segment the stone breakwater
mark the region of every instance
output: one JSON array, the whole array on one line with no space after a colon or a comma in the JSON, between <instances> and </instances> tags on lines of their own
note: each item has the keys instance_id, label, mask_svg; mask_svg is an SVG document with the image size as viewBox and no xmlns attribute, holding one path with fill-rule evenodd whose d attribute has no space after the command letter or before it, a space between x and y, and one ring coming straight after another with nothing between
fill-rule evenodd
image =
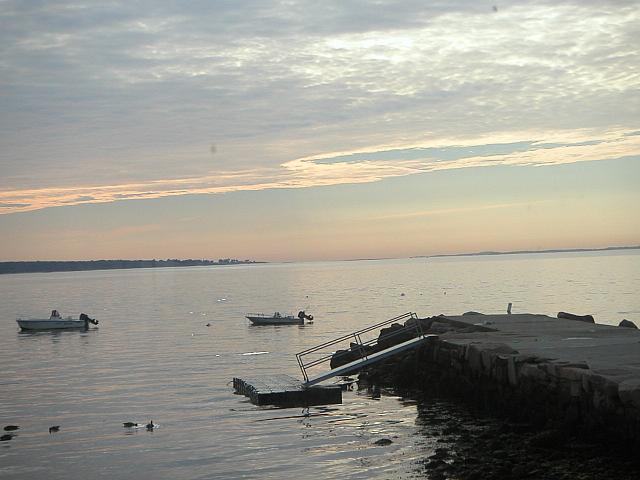
<instances>
[{"instance_id":1,"label":"stone breakwater","mask_svg":"<svg viewBox=\"0 0 640 480\"><path fill-rule=\"evenodd\" d=\"M551 444L561 442L563 438L576 437L622 445L627 449L640 446L640 331L636 329L602 325L539 315L484 315L471 312L462 316L442 316L419 320L427 332L438 334L419 349L388 360L361 373L361 381L427 392L461 396L466 400L489 411L534 425L548 432L541 442Z\"/></svg>"}]
</instances>

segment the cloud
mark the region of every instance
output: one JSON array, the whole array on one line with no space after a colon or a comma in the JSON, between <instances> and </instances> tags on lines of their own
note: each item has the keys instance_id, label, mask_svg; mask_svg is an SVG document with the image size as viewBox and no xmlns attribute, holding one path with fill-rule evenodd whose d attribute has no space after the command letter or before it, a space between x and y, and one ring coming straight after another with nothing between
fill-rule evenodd
<instances>
[{"instance_id":1,"label":"cloud","mask_svg":"<svg viewBox=\"0 0 640 480\"><path fill-rule=\"evenodd\" d=\"M31 206L29 203L17 203L13 202L9 203L1 202L0 205L0 213L3 213L1 209L6 209L6 213L10 213L14 211L20 211L20 209L25 209Z\"/></svg>"},{"instance_id":2,"label":"cloud","mask_svg":"<svg viewBox=\"0 0 640 480\"><path fill-rule=\"evenodd\" d=\"M483 139L457 139L452 145L434 144L410 144L401 149L397 146L381 146L372 150L339 152L300 158L286 162L274 169L226 171L207 176L156 180L143 183L0 191L1 213L16 213L52 207L85 203L102 203L134 199L149 199L190 194L220 194L229 192L289 188L304 188L344 184L370 183L387 178L398 177L439 170L507 165L514 166L547 166L586 161L611 160L624 157L640 156L640 136L623 131L602 132L597 136L591 131L571 132L553 132L545 136L538 132L536 137L524 140L530 132L510 137L508 143L488 144L477 143ZM572 139L572 143L557 143L560 138ZM344 161L345 157L358 160ZM408 154L410 158L402 158Z\"/></svg>"},{"instance_id":3,"label":"cloud","mask_svg":"<svg viewBox=\"0 0 640 480\"><path fill-rule=\"evenodd\" d=\"M420 148L442 148L452 155L458 146L506 145L516 141L566 144L637 132L640 14L633 2L501 2L496 13L492 2L348 1L271 3L256 1L241 2L114 2L108 3L4 1L0 10L0 98L0 190L5 201L28 204L2 210L11 212L82 202L101 202L172 195L364 182L437 169L503 164L522 165L613 158L617 155L637 154L636 143L619 139L597 145L544 148L520 147L520 151L462 156L447 160ZM358 152L358 157L337 167L337 152ZM416 149L414 158L394 155L410 148Z\"/></svg>"}]
</instances>

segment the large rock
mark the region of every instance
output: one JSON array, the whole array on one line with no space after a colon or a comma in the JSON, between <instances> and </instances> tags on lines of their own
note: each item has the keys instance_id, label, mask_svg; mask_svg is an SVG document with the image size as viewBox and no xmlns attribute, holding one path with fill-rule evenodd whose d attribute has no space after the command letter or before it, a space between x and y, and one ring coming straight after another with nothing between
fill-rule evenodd
<instances>
[{"instance_id":1,"label":"large rock","mask_svg":"<svg viewBox=\"0 0 640 480\"><path fill-rule=\"evenodd\" d=\"M636 329L639 328L633 322L625 319L623 319L619 324L618 326L620 327L624 327Z\"/></svg>"},{"instance_id":2,"label":"large rock","mask_svg":"<svg viewBox=\"0 0 640 480\"><path fill-rule=\"evenodd\" d=\"M333 369L359 359L362 358L362 353L368 355L374 352L372 347L368 346L360 345L356 343L351 343L349 350L337 350L332 356L330 362L330 368Z\"/></svg>"},{"instance_id":3,"label":"large rock","mask_svg":"<svg viewBox=\"0 0 640 480\"><path fill-rule=\"evenodd\" d=\"M413 328L406 327L403 325L397 323L393 323L392 325L386 328L381 328L377 343L378 347L377 350L382 350L409 340L417 336L417 331Z\"/></svg>"},{"instance_id":4,"label":"large rock","mask_svg":"<svg viewBox=\"0 0 640 480\"><path fill-rule=\"evenodd\" d=\"M595 323L594 319L592 315L577 315L565 312L560 312L557 314L557 318L564 319L579 321L590 323Z\"/></svg>"},{"instance_id":5,"label":"large rock","mask_svg":"<svg viewBox=\"0 0 640 480\"><path fill-rule=\"evenodd\" d=\"M415 329L416 331L420 330L424 332L428 331L433 322L437 320L438 317L429 317L427 318L411 318L404 322L404 326L411 329Z\"/></svg>"}]
</instances>

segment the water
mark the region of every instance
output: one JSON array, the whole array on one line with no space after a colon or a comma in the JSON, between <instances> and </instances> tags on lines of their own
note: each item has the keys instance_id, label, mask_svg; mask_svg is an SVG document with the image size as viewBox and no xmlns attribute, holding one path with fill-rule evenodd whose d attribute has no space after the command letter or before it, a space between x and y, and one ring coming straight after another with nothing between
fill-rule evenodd
<instances>
[{"instance_id":1,"label":"water","mask_svg":"<svg viewBox=\"0 0 640 480\"><path fill-rule=\"evenodd\" d=\"M640 324L640 254L624 252L285 264L8 275L0 276L0 424L20 424L17 437L0 445L0 478L23 479L145 478L172 479L315 477L332 478L413 478L422 475L417 463L438 446L416 418L418 408L414 400L390 395L375 396L365 391L345 392L343 405L311 409L312 416L304 419L298 409L259 408L233 393L229 381L235 376L280 372L300 376L293 353L364 326L413 310L421 316L469 311L504 312L511 301L513 311L552 314L560 310L593 315L599 323L617 324L623 317ZM76 316L81 310L100 320L99 328L84 332L19 334L15 316L45 316L54 308ZM295 312L303 307L316 318L314 324L302 326L254 327L243 316L248 312ZM153 431L122 428L122 421L146 423L151 419L159 426ZM373 444L383 437L394 441L384 448ZM60 433L48 434L51 425L61 425Z\"/></svg>"}]
</instances>

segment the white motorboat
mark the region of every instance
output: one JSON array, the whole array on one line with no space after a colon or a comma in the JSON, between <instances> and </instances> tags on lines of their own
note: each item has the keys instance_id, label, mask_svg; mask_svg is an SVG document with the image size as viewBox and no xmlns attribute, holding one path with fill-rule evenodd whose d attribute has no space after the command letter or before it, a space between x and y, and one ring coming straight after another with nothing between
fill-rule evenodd
<instances>
[{"instance_id":1,"label":"white motorboat","mask_svg":"<svg viewBox=\"0 0 640 480\"><path fill-rule=\"evenodd\" d=\"M24 319L18 318L16 321L22 330L48 330L71 329L88 329L90 324L96 325L100 322L83 313L80 314L79 318L75 318L68 316L63 318L58 312L57 310L53 310L49 318L47 319L36 319L32 318L28 319Z\"/></svg>"},{"instance_id":2,"label":"white motorboat","mask_svg":"<svg viewBox=\"0 0 640 480\"><path fill-rule=\"evenodd\" d=\"M305 319L309 320L313 320L313 315L306 315L304 311L300 311L297 316L289 315L284 315L279 312L276 312L271 315L267 315L260 313L250 313L246 315L246 318L250 320L254 325L282 325L295 324L299 325L304 324Z\"/></svg>"}]
</instances>

